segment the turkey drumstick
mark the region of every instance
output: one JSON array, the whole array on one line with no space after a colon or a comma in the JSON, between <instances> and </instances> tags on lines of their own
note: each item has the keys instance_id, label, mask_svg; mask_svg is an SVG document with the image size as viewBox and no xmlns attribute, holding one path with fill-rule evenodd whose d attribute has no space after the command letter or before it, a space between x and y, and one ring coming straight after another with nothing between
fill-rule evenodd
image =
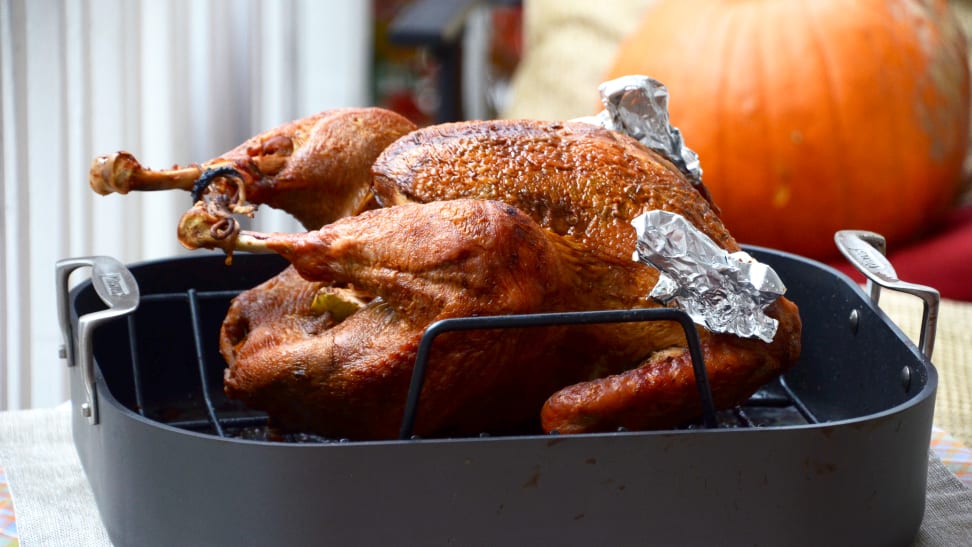
<instances>
[{"instance_id":1,"label":"turkey drumstick","mask_svg":"<svg viewBox=\"0 0 972 547\"><path fill-rule=\"evenodd\" d=\"M90 168L89 185L100 194L179 189L193 192L193 201L206 195L218 197L226 216L235 213L251 214L254 204L263 204L289 212L308 229L315 229L338 218L352 215L375 206L370 190L370 166L383 149L396 139L415 129L414 124L398 114L379 108L335 109L290 122L255 136L219 157L197 165L156 171L144 168L130 153L122 152L96 157Z\"/></svg>"}]
</instances>

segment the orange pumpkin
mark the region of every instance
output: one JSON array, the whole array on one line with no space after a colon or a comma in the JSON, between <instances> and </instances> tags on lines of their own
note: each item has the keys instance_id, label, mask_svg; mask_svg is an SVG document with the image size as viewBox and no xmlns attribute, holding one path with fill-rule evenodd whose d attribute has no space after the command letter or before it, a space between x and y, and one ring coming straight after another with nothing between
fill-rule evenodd
<instances>
[{"instance_id":1,"label":"orange pumpkin","mask_svg":"<svg viewBox=\"0 0 972 547\"><path fill-rule=\"evenodd\" d=\"M635 32L623 42L605 79L628 74L645 74L663 82L669 88L671 121L700 157L704 181L723 213L724 222L740 242L767 246L821 259L835 256L833 234L841 228L866 229L883 233L891 247L914 238L931 228L954 201L962 179L962 166L969 143L970 89L965 37L946 1L887 0L661 0L648 9Z\"/></svg>"}]
</instances>

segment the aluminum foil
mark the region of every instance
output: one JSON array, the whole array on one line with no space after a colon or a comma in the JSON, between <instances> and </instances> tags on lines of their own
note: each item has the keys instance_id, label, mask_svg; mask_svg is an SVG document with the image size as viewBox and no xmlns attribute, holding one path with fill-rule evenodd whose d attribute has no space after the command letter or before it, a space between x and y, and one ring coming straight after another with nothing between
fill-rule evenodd
<instances>
[{"instance_id":1,"label":"aluminum foil","mask_svg":"<svg viewBox=\"0 0 972 547\"><path fill-rule=\"evenodd\" d=\"M688 314L695 322L715 332L729 333L744 337L756 337L771 343L779 323L765 314L765 309L786 291L785 287L773 269L757 261L745 252L728 253L679 214L653 209L632 220L638 236L634 260L656 268L661 274L658 282L649 295L663 304L673 303Z\"/></svg>"},{"instance_id":2,"label":"aluminum foil","mask_svg":"<svg viewBox=\"0 0 972 547\"><path fill-rule=\"evenodd\" d=\"M582 118L578 120L597 125L629 135L656 152L664 156L683 172L694 185L702 186L702 172L698 155L684 144L680 131L670 124L668 108L669 95L667 88L660 82L647 76L631 75L604 82L598 88L605 110L593 117Z\"/></svg>"}]
</instances>

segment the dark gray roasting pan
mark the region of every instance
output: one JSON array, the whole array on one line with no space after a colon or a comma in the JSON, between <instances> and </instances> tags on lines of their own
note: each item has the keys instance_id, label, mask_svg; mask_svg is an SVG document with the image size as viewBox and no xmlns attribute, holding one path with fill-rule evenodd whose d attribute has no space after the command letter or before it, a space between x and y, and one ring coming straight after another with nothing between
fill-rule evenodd
<instances>
[{"instance_id":1,"label":"dark gray roasting pan","mask_svg":"<svg viewBox=\"0 0 972 547\"><path fill-rule=\"evenodd\" d=\"M927 467L937 376L929 358L937 308L937 292L898 281L881 254L879 235L841 232L841 248L873 281L866 292L844 274L817 262L764 248L747 249L777 270L801 311L804 326L802 358L782 379L765 387L742 407L718 413L717 426L699 424L668 431L565 435L531 435L351 442L303 436L266 437L265 417L226 399L222 391L223 362L217 351L218 329L231 297L280 271L286 264L274 256L237 255L229 268L220 256L206 255L149 262L126 267L105 257L70 259L58 263L59 294L72 392L74 441L108 533L115 545L622 545L885 545L908 544L917 533L924 513ZM926 300L924 352L914 345L874 303L882 285L914 293ZM67 293L70 272L90 265L91 277Z\"/></svg>"}]
</instances>

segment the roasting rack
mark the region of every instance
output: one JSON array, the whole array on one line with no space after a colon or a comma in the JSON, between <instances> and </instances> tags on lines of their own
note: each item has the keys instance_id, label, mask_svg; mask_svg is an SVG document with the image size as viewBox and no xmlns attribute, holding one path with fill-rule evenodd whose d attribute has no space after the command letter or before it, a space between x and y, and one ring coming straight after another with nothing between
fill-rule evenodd
<instances>
[{"instance_id":1,"label":"roasting rack","mask_svg":"<svg viewBox=\"0 0 972 547\"><path fill-rule=\"evenodd\" d=\"M218 374L225 366L221 358L212 351L214 337L201 318L213 309L224 310L242 290L200 290L188 288L181 291L136 295L104 315L109 319L125 314L127 327L127 346L131 364L131 408L142 416L179 428L226 438L270 438L266 424L268 418L262 412L247 410L225 399ZM473 330L527 328L585 324L648 321L674 321L680 325L686 337L693 366L702 413L698 421L685 424L684 428L755 427L769 425L818 423L817 419L781 379L764 386L744 404L728 410L716 411L697 331L691 318L682 311L670 308L647 309L607 310L452 318L438 321L428 327L420 342L399 436L400 440L417 439L412 433L429 357L434 340L446 332ZM145 386L143 335L137 316L131 313L137 305L147 317L162 314L173 324L189 324L194 353L193 362L195 393L187 397L186 413L174 413L169 400L161 406L151 402ZM104 257L95 260L71 262L73 266L96 266L104 271L93 276L111 283L123 278L125 267ZM348 442L347 439L331 439L307 433L279 433L274 436L285 442ZM85 402L85 412L92 423L97 423L96 401ZM132 279L128 285L138 286Z\"/></svg>"}]
</instances>

